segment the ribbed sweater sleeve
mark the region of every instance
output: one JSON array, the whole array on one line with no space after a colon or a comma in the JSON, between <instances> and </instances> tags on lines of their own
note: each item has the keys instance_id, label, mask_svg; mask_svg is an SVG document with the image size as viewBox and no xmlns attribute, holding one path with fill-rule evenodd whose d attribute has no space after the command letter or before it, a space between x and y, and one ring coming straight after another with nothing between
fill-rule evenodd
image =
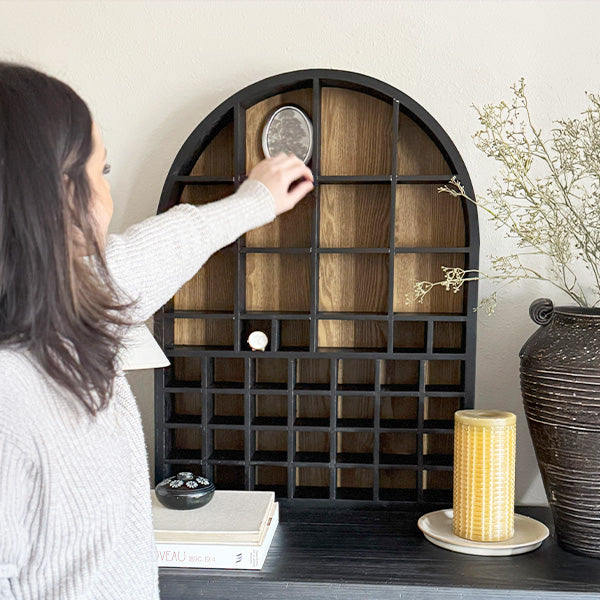
<instances>
[{"instance_id":1,"label":"ribbed sweater sleeve","mask_svg":"<svg viewBox=\"0 0 600 600\"><path fill-rule=\"evenodd\" d=\"M109 236L106 249L107 264L113 279L126 298L138 302L130 317L136 322L145 321L169 299L186 282L192 277L213 253L236 240L243 233L272 221L275 217L275 207L273 198L267 187L258 180L246 179L235 193L221 200L198 206L182 203L161 214L147 219L129 228L122 234Z\"/></svg>"},{"instance_id":2,"label":"ribbed sweater sleeve","mask_svg":"<svg viewBox=\"0 0 600 600\"><path fill-rule=\"evenodd\" d=\"M30 461L25 455L7 436L0 432L0 596L0 600L20 600L22 596L17 579L20 571L27 562L30 550L29 543L32 538L31 525L31 517L36 499L35 487L37 474Z\"/></svg>"}]
</instances>

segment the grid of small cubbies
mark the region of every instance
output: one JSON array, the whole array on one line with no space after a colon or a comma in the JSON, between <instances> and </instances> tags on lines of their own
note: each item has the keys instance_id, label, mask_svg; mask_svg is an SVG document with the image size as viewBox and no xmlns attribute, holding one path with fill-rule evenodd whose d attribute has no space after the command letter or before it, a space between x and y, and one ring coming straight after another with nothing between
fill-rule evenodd
<instances>
[{"instance_id":1,"label":"grid of small cubbies","mask_svg":"<svg viewBox=\"0 0 600 600\"><path fill-rule=\"evenodd\" d=\"M309 114L313 124L313 155L309 164L315 177L315 189L295 209L218 251L155 317L157 337L173 365L156 371L156 481L184 469L201 471L221 489L273 489L279 498L378 503L445 504L451 501L453 450L453 412L473 405L477 291L474 283L455 294L436 288L420 304L409 298L415 280L440 280L442 265L477 269L479 246L476 207L436 190L456 174L472 196L470 179L459 153L443 129L422 107L395 88L364 75L336 70L303 70L272 77L244 89L220 105L192 133L177 156L167 178L158 213L180 202L207 203L233 193L262 156L261 135L266 118L281 105L296 104ZM246 341L250 331L266 332L270 341L264 352L252 352Z\"/></svg>"}]
</instances>

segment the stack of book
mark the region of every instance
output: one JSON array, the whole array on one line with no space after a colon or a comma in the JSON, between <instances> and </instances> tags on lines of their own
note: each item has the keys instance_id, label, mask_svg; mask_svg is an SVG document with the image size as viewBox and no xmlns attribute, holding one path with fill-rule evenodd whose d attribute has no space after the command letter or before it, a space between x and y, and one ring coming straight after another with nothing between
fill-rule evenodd
<instances>
[{"instance_id":1,"label":"stack of book","mask_svg":"<svg viewBox=\"0 0 600 600\"><path fill-rule=\"evenodd\" d=\"M234 569L261 569L274 536L279 520L279 506L274 500L274 493L266 491L238 491L216 490L210 503L200 508L189 510L178 510L168 509L159 502L152 490L153 525L159 566Z\"/></svg>"}]
</instances>

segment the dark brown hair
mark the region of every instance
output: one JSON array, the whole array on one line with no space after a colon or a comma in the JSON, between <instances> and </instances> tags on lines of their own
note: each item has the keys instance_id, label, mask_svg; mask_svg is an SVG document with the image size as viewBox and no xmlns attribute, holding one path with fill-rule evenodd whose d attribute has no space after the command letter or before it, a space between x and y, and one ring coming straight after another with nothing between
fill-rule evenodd
<instances>
[{"instance_id":1,"label":"dark brown hair","mask_svg":"<svg viewBox=\"0 0 600 600\"><path fill-rule=\"evenodd\" d=\"M28 350L45 372L95 414L108 405L117 368L117 353L120 345L119 326L125 325L124 310L128 307L117 302L116 289L109 275L91 209L91 192L85 165L92 151L92 118L86 103L65 83L26 66L0 62L0 345Z\"/></svg>"}]
</instances>

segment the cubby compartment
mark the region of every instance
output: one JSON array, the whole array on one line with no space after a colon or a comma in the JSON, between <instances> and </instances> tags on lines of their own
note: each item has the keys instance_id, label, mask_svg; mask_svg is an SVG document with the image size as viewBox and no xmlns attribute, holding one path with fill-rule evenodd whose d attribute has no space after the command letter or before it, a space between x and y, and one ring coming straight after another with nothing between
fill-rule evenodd
<instances>
[{"instance_id":1,"label":"cubby compartment","mask_svg":"<svg viewBox=\"0 0 600 600\"><path fill-rule=\"evenodd\" d=\"M244 396L240 394L214 394L212 397L212 415L209 421L211 425L244 425Z\"/></svg>"},{"instance_id":2,"label":"cubby compartment","mask_svg":"<svg viewBox=\"0 0 600 600\"><path fill-rule=\"evenodd\" d=\"M438 146L425 130L406 114L400 113L397 136L397 175L443 175L447 174L449 179L452 171Z\"/></svg>"},{"instance_id":3,"label":"cubby compartment","mask_svg":"<svg viewBox=\"0 0 600 600\"><path fill-rule=\"evenodd\" d=\"M182 202L202 206L232 195L262 158L262 131L269 117L281 106L296 105L309 115L314 127L311 167L316 188L292 209L212 255L198 273L166 304L157 320L157 336L173 364L155 377L158 419L155 481L160 481L174 469L203 467L218 489L274 490L278 496L296 500L323 500L330 504L447 501L451 486L453 412L473 406L474 379L469 364L475 360L476 282L467 283L456 294L437 285L419 302L414 300L415 281L443 281L442 267L478 269L477 206L437 191L456 174L470 197L474 195L464 163L435 120L416 103L391 87L367 76L334 70L308 70L269 78L230 98L192 132L167 175L158 213ZM264 351L253 351L246 340L253 331L262 331L269 339Z\"/></svg>"},{"instance_id":4,"label":"cubby compartment","mask_svg":"<svg viewBox=\"0 0 600 600\"><path fill-rule=\"evenodd\" d=\"M257 358L254 362L254 382L253 389L259 390L262 389L277 389L286 390L288 381L288 360L279 358Z\"/></svg>"},{"instance_id":5,"label":"cubby compartment","mask_svg":"<svg viewBox=\"0 0 600 600\"><path fill-rule=\"evenodd\" d=\"M232 312L234 308L234 294L236 278L236 254L234 246L228 246L210 257L200 270L186 283L180 289L173 298L173 309L178 310L211 311Z\"/></svg>"},{"instance_id":6,"label":"cubby compartment","mask_svg":"<svg viewBox=\"0 0 600 600\"><path fill-rule=\"evenodd\" d=\"M199 319L201 318L185 319L178 318L174 320L174 341L176 345L186 345L212 347L226 349L233 349L234 343L234 324L233 319L213 318Z\"/></svg>"},{"instance_id":7,"label":"cubby compartment","mask_svg":"<svg viewBox=\"0 0 600 600\"><path fill-rule=\"evenodd\" d=\"M374 433L367 431L342 431L337 433L337 446L336 461L339 463L363 463L372 464L373 460L374 446Z\"/></svg>"},{"instance_id":8,"label":"cubby compartment","mask_svg":"<svg viewBox=\"0 0 600 600\"><path fill-rule=\"evenodd\" d=\"M310 345L310 322L307 320L296 320L284 319L280 321L280 351L289 351L308 352Z\"/></svg>"},{"instance_id":9,"label":"cubby compartment","mask_svg":"<svg viewBox=\"0 0 600 600\"><path fill-rule=\"evenodd\" d=\"M435 247L444 248L465 247L467 243L463 209L461 200L450 195L438 192L439 185L419 185L400 185L396 187L395 208L396 217L395 224L395 247Z\"/></svg>"},{"instance_id":10,"label":"cubby compartment","mask_svg":"<svg viewBox=\"0 0 600 600\"><path fill-rule=\"evenodd\" d=\"M319 257L319 310L325 312L376 313L387 313L389 255L384 254L342 253L321 253Z\"/></svg>"},{"instance_id":11,"label":"cubby compartment","mask_svg":"<svg viewBox=\"0 0 600 600\"><path fill-rule=\"evenodd\" d=\"M419 386L420 362L417 360L385 360L382 365L381 374L381 385L383 390L400 392L409 391L417 391Z\"/></svg>"},{"instance_id":12,"label":"cubby compartment","mask_svg":"<svg viewBox=\"0 0 600 600\"><path fill-rule=\"evenodd\" d=\"M380 432L379 449L379 460L380 464L393 465L417 465L417 434L409 432L390 431Z\"/></svg>"},{"instance_id":13,"label":"cubby compartment","mask_svg":"<svg viewBox=\"0 0 600 600\"><path fill-rule=\"evenodd\" d=\"M427 281L433 283L444 281L445 277L441 267L465 269L465 254L457 253L448 254L444 253L396 253L394 257L394 312L405 313L465 314L464 304L466 288L469 284L465 284L455 293L451 290L447 291L443 286L435 286L423 297L421 302L415 299L414 287L416 282Z\"/></svg>"},{"instance_id":14,"label":"cubby compartment","mask_svg":"<svg viewBox=\"0 0 600 600\"><path fill-rule=\"evenodd\" d=\"M452 504L453 472L450 470L442 470L424 469L423 474L422 482L423 488L423 501L430 503Z\"/></svg>"},{"instance_id":15,"label":"cubby compartment","mask_svg":"<svg viewBox=\"0 0 600 600\"><path fill-rule=\"evenodd\" d=\"M453 432L441 433L423 433L423 461L425 465L452 466L453 462L454 438Z\"/></svg>"},{"instance_id":16,"label":"cubby compartment","mask_svg":"<svg viewBox=\"0 0 600 600\"><path fill-rule=\"evenodd\" d=\"M390 174L392 170L392 107L391 103L363 92L342 87L322 87L321 92L321 172L326 175L383 175Z\"/></svg>"},{"instance_id":17,"label":"cubby compartment","mask_svg":"<svg viewBox=\"0 0 600 600\"><path fill-rule=\"evenodd\" d=\"M344 184L342 185L323 185L320 189L320 221L319 242L320 248L388 248L390 240L390 185Z\"/></svg>"},{"instance_id":18,"label":"cubby compartment","mask_svg":"<svg viewBox=\"0 0 600 600\"><path fill-rule=\"evenodd\" d=\"M234 130L233 111L230 111L226 116L226 121L217 133L202 151L198 159L190 171L189 175L194 176L234 176Z\"/></svg>"},{"instance_id":19,"label":"cubby compartment","mask_svg":"<svg viewBox=\"0 0 600 600\"><path fill-rule=\"evenodd\" d=\"M253 398L253 410L252 425L267 426L287 426L288 404L288 400L286 395L257 394Z\"/></svg>"},{"instance_id":20,"label":"cubby compartment","mask_svg":"<svg viewBox=\"0 0 600 600\"><path fill-rule=\"evenodd\" d=\"M329 428L330 420L331 401L329 396L307 395L297 395L295 398L294 427L319 428Z\"/></svg>"},{"instance_id":21,"label":"cubby compartment","mask_svg":"<svg viewBox=\"0 0 600 600\"><path fill-rule=\"evenodd\" d=\"M318 323L318 345L320 349L341 348L351 349L355 348L365 350L385 352L387 348L387 337L388 327L387 322L374 320L346 320L320 319Z\"/></svg>"},{"instance_id":22,"label":"cubby compartment","mask_svg":"<svg viewBox=\"0 0 600 600\"><path fill-rule=\"evenodd\" d=\"M403 352L426 352L427 323L420 321L395 321L393 327L393 342L394 352L402 353Z\"/></svg>"},{"instance_id":23,"label":"cubby compartment","mask_svg":"<svg viewBox=\"0 0 600 600\"><path fill-rule=\"evenodd\" d=\"M342 395L337 398L337 419L336 424L338 428L372 428L374 425L374 409L375 401L373 396L367 396Z\"/></svg>"},{"instance_id":24,"label":"cubby compartment","mask_svg":"<svg viewBox=\"0 0 600 600\"><path fill-rule=\"evenodd\" d=\"M464 362L460 360L432 360L425 363L425 380L426 390L432 391L439 390L441 391L446 390L459 391L463 389L464 375Z\"/></svg>"},{"instance_id":25,"label":"cubby compartment","mask_svg":"<svg viewBox=\"0 0 600 600\"><path fill-rule=\"evenodd\" d=\"M246 258L246 309L249 311L310 312L310 258L308 254L254 253L247 253Z\"/></svg>"},{"instance_id":26,"label":"cubby compartment","mask_svg":"<svg viewBox=\"0 0 600 600\"><path fill-rule=\"evenodd\" d=\"M465 351L466 341L466 327L464 322L448 322L440 321L434 323L433 338L433 351L437 353L460 353Z\"/></svg>"},{"instance_id":27,"label":"cubby compartment","mask_svg":"<svg viewBox=\"0 0 600 600\"><path fill-rule=\"evenodd\" d=\"M254 467L254 489L261 491L274 491L277 497L281 497L287 495L288 474L288 467L267 465L259 465Z\"/></svg>"},{"instance_id":28,"label":"cubby compartment","mask_svg":"<svg viewBox=\"0 0 600 600\"><path fill-rule=\"evenodd\" d=\"M246 486L244 472L244 466L217 464L214 467L214 480L219 482L219 489L232 490L241 490L246 489Z\"/></svg>"},{"instance_id":29,"label":"cubby compartment","mask_svg":"<svg viewBox=\"0 0 600 600\"><path fill-rule=\"evenodd\" d=\"M203 205L220 200L235 193L235 186L232 184L217 184L195 183L182 186L181 203L187 203L197 205Z\"/></svg>"},{"instance_id":30,"label":"cubby compartment","mask_svg":"<svg viewBox=\"0 0 600 600\"><path fill-rule=\"evenodd\" d=\"M186 461L193 460L200 461L202 458L202 432L200 428L190 428L192 427L180 428L175 427L166 429L167 443L168 452L167 459L172 460Z\"/></svg>"},{"instance_id":31,"label":"cubby compartment","mask_svg":"<svg viewBox=\"0 0 600 600\"><path fill-rule=\"evenodd\" d=\"M325 499L330 497L330 470L325 467L295 467L295 483L294 498L319 499Z\"/></svg>"},{"instance_id":32,"label":"cubby compartment","mask_svg":"<svg viewBox=\"0 0 600 600\"><path fill-rule=\"evenodd\" d=\"M210 387L217 389L239 389L243 388L245 376L244 364L244 360L240 358L228 357L217 357L212 360L212 378Z\"/></svg>"},{"instance_id":33,"label":"cubby compartment","mask_svg":"<svg viewBox=\"0 0 600 600\"><path fill-rule=\"evenodd\" d=\"M400 468L387 467L379 469L379 499L383 501L402 501L415 502L417 499L417 474L415 470L404 469Z\"/></svg>"},{"instance_id":34,"label":"cubby compartment","mask_svg":"<svg viewBox=\"0 0 600 600\"><path fill-rule=\"evenodd\" d=\"M172 394L167 394L165 405L166 409L165 420L165 424L180 424L201 425L202 411L202 395L199 393L174 393Z\"/></svg>"},{"instance_id":35,"label":"cubby compartment","mask_svg":"<svg viewBox=\"0 0 600 600\"><path fill-rule=\"evenodd\" d=\"M212 441L212 452L209 458L214 461L244 461L244 429L241 427L236 429L212 429L210 433Z\"/></svg>"},{"instance_id":36,"label":"cubby compartment","mask_svg":"<svg viewBox=\"0 0 600 600\"><path fill-rule=\"evenodd\" d=\"M418 423L419 403L419 398L416 396L382 396L380 400L380 427L383 429L415 429Z\"/></svg>"},{"instance_id":37,"label":"cubby compartment","mask_svg":"<svg viewBox=\"0 0 600 600\"><path fill-rule=\"evenodd\" d=\"M319 359L303 358L296 361L296 390L329 390L330 386L331 372L331 362L327 359Z\"/></svg>"},{"instance_id":38,"label":"cubby compartment","mask_svg":"<svg viewBox=\"0 0 600 600\"><path fill-rule=\"evenodd\" d=\"M282 106L289 105L295 105L301 108L312 121L313 107L313 95L312 84L309 79L303 86L272 95L246 108L245 114L246 144L246 172L249 173L264 157L262 146L262 131L273 112Z\"/></svg>"},{"instance_id":39,"label":"cubby compartment","mask_svg":"<svg viewBox=\"0 0 600 600\"><path fill-rule=\"evenodd\" d=\"M425 397L424 402L424 428L449 429L453 430L454 426L454 413L459 410L464 406L464 397Z\"/></svg>"},{"instance_id":40,"label":"cubby compartment","mask_svg":"<svg viewBox=\"0 0 600 600\"><path fill-rule=\"evenodd\" d=\"M328 463L330 455L330 439L328 431L315 431L301 430L295 432L295 447L294 462Z\"/></svg>"},{"instance_id":41,"label":"cubby compartment","mask_svg":"<svg viewBox=\"0 0 600 600\"><path fill-rule=\"evenodd\" d=\"M336 469L336 498L347 500L373 500L374 491L373 486L374 478L373 469L369 468L363 468L344 467Z\"/></svg>"},{"instance_id":42,"label":"cubby compartment","mask_svg":"<svg viewBox=\"0 0 600 600\"><path fill-rule=\"evenodd\" d=\"M251 460L255 462L287 462L287 431L270 429L266 430L262 429L254 429L253 434L254 451Z\"/></svg>"},{"instance_id":43,"label":"cubby compartment","mask_svg":"<svg viewBox=\"0 0 600 600\"><path fill-rule=\"evenodd\" d=\"M245 234L246 246L250 248L307 248L311 247L312 219L315 200L314 193L310 192L307 196L292 209L280 215L272 222L250 231Z\"/></svg>"}]
</instances>

